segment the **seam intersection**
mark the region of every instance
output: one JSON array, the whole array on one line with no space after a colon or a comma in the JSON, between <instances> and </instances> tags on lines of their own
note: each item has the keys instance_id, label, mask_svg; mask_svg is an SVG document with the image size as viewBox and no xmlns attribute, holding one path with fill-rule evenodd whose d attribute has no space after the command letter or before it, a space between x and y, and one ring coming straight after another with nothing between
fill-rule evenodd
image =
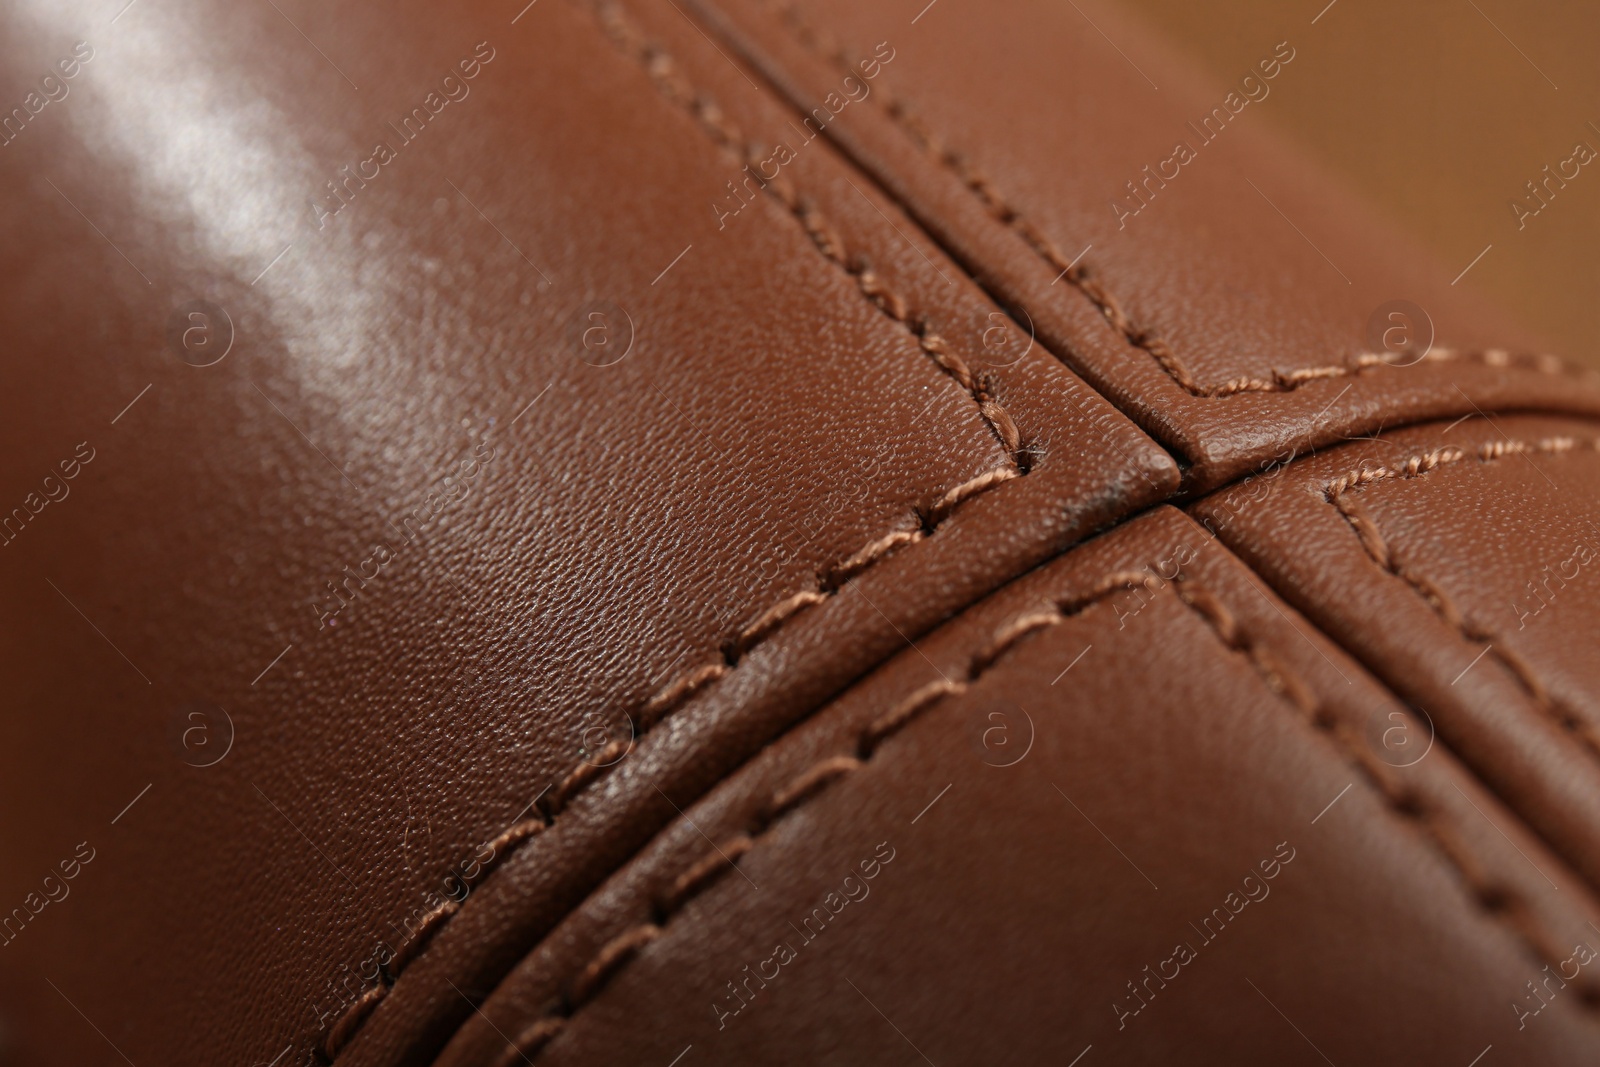
<instances>
[{"instance_id":1,"label":"seam intersection","mask_svg":"<svg viewBox=\"0 0 1600 1067\"><path fill-rule=\"evenodd\" d=\"M762 610L725 648L722 657L679 674L649 697L639 712L639 735L735 668L745 654L797 615L837 594L844 583L902 547L929 537L963 502L1028 471L1029 448L988 375L976 373L921 313L883 282L862 253L852 253L815 204L781 174L763 187L798 222L817 251L850 277L863 298L911 334L919 349L967 392L1007 454L1007 463L954 487L916 517L917 527L888 531L817 577L816 588L796 592ZM1344 364L1273 373L1272 379L1240 378L1213 386L1199 383L1161 338L1133 321L1085 263L1072 264L987 178L922 123L902 101L877 104L931 157L957 177L997 222L1017 233L1034 253L1086 296L1131 344L1149 353L1170 378L1195 397L1225 397L1251 392L1287 392L1308 383L1394 366L1388 357L1367 352ZM713 143L743 164L761 163L761 154L711 97L696 89L665 50L649 42L619 3L578 1L594 12L608 40L643 67L660 94L689 114ZM564 1027L566 1019L662 932L666 920L726 870L718 856L681 876L676 891L662 898L655 918L608 944L571 983L566 1015L544 1016L517 1036L534 1054ZM920 690L863 731L861 753L812 768L813 780L780 790L763 825L722 845L735 861L781 816L819 794L834 780L864 766L879 743L946 696L963 693L967 683L938 683ZM1247 655L1269 687L1314 719L1378 785L1382 764L1367 752L1366 763L1337 725L1320 721L1308 690L1256 646L1235 645L1236 627L1222 605L1202 606L1200 591L1182 601L1207 621L1227 648ZM426 915L375 985L358 997L329 1031L318 1052L330 1063L349 1043L403 971L462 907L451 900ZM595 763L580 763L539 799L536 816L515 824L495 839L495 856L468 884L477 885L516 851L552 824L572 798L605 773L625 743L613 742ZM1430 829L1429 834L1487 911L1520 930L1525 921L1514 894L1486 882L1460 847ZM1543 374L1578 375L1553 355L1524 356L1497 349L1469 353L1440 348L1421 357L1430 362L1471 361L1494 367L1524 366ZM976 670L981 674L1018 639L1071 616L1103 597L1149 580L1147 575L1113 574L1105 580L1118 583L1066 613L1015 620L1016 632ZM1545 711L1553 710L1546 691L1519 657L1502 658ZM1383 794L1396 814L1416 818L1417 798L1396 786ZM830 62L848 64L842 48L830 56L795 30L798 40ZM1520 935L1542 959L1559 960L1523 931ZM1441 613L1442 594L1413 585ZM1579 734L1598 760L1600 743L1590 732ZM1359 482L1330 493L1330 503ZM1346 513L1359 535L1363 528Z\"/></svg>"}]
</instances>

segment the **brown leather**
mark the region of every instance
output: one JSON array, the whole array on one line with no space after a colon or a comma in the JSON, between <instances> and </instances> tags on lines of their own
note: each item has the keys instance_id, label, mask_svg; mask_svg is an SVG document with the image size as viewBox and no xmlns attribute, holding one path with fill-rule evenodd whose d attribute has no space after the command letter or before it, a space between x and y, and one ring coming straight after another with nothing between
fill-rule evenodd
<instances>
[{"instance_id":1,"label":"brown leather","mask_svg":"<svg viewBox=\"0 0 1600 1067\"><path fill-rule=\"evenodd\" d=\"M1071 6L1039 0L935 8L911 30L897 7L836 0L791 4L765 0L723 0L714 21L804 109L813 108L878 41L890 40L899 55L862 106L846 106L828 128L990 291L1036 327L1051 348L1192 467L1185 473L1199 487L1243 475L1262 455L1291 454L1403 420L1460 416L1477 404L1590 411L1569 370L1534 353L1507 354L1520 340L1451 290L1451 274L1374 225L1337 189L1255 128L1248 98L1294 76L1295 40L1263 39L1249 85L1198 85L1172 53L1154 43L1139 45L1164 74L1158 92ZM1400 298L1423 306L1436 327L1433 351L1378 362L1367 338L1372 313ZM1096 12L1091 22L1115 42L1138 32L1113 11ZM1195 156L1168 182L1159 171L1181 140ZM1214 107L1229 119L1196 133ZM1503 360L1531 369L1530 374L1500 374Z\"/></svg>"},{"instance_id":2,"label":"brown leather","mask_svg":"<svg viewBox=\"0 0 1600 1067\"><path fill-rule=\"evenodd\" d=\"M1514 637L1494 606L1573 554L1595 485L1596 379L1530 349L1240 116L1122 231L1107 201L1215 91L1163 57L1158 95L1077 15L1040 0L908 12L840 3L581 3L228 8L188 1L111 12L36 4L6 14L5 69L59 73L5 89L24 111L0 155L7 200L0 315L18 353L1 427L6 633L0 668L15 713L0 718L0 1002L8 1063L382 1064L647 1061L876 1063L921 1052L934 1061L1194 1058L1415 1063L1517 1042L1530 1062L1584 1062L1597 1045L1593 978L1569 978L1548 1006L1529 988L1596 938L1592 643L1600 611L1579 570ZM1252 872L1272 892L1193 962L1214 972L1140 1008L1127 987ZM731 1020L727 988L848 876L871 891ZM1426 304L1440 343L1412 366L1364 347L1369 312L1396 295ZM1404 473L1418 477L1338 479L1366 459ZM1239 505L1262 484L1320 492ZM1135 30L1095 7L1092 22L1115 38ZM1495 644L1457 686L1445 675Z\"/></svg>"},{"instance_id":3,"label":"brown leather","mask_svg":"<svg viewBox=\"0 0 1600 1067\"><path fill-rule=\"evenodd\" d=\"M1342 651L1313 632L1195 524L1164 508L1051 563L900 655L752 762L650 845L498 986L438 1062L518 1064L502 1037L535 1031L523 1049L540 1064L670 1061L681 1050L715 1063L916 1062L1068 1063L1087 1048L1114 1063L1161 1063L1182 1052L1210 1062L1316 1062L1311 1042L1335 1063L1466 1062L1488 1043L1517 1048L1528 1063L1586 1063L1595 1025L1570 989L1520 1035L1507 1004L1539 970L1528 958L1593 940L1594 899L1450 755L1438 751L1406 768L1366 725L1381 709L1385 728L1422 736L1426 728ZM1529 864L1561 880L1558 893Z\"/></svg>"},{"instance_id":4,"label":"brown leather","mask_svg":"<svg viewBox=\"0 0 1600 1067\"><path fill-rule=\"evenodd\" d=\"M1600 535L1591 501L1600 477L1600 436L1592 422L1511 415L1420 426L1349 444L1262 476L1193 505L1194 514L1328 634L1363 659L1400 696L1425 712L1450 746L1594 886L1600 882L1600 745L1600 666L1589 621L1600 615L1600 584L1585 580L1600 564Z\"/></svg>"}]
</instances>

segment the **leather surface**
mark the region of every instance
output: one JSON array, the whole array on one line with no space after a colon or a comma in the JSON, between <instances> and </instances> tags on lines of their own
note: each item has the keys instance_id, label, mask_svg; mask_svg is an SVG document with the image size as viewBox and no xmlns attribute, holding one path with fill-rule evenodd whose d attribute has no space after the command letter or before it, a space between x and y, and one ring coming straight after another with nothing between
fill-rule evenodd
<instances>
[{"instance_id":1,"label":"leather surface","mask_svg":"<svg viewBox=\"0 0 1600 1067\"><path fill-rule=\"evenodd\" d=\"M1187 462L1196 487L1244 474L1262 452L1285 455L1405 419L1465 415L1473 404L1594 411L1572 379L1594 377L1517 347L1529 345L1450 287L1451 272L1430 262L1256 128L1249 100L1294 77L1295 40L1261 39L1258 62L1234 84L1206 83L1107 5L1090 5L1093 15L1045 0L943 6L911 26L897 6L833 0L781 3L771 0L697 0L696 5L774 76L774 85L804 111L815 107L885 39L901 53L861 106L844 107L828 128L860 164L892 190L984 285L1036 327L1062 357ZM1396 299L1423 306L1435 327L1431 352L1374 350L1369 319ZM1164 75L1155 86L1108 41L1139 39L1146 63ZM1181 141L1194 158L1166 166ZM1505 360L1528 367L1529 374L1500 374ZM1214 107L1228 120L1200 127Z\"/></svg>"},{"instance_id":2,"label":"leather surface","mask_svg":"<svg viewBox=\"0 0 1600 1067\"><path fill-rule=\"evenodd\" d=\"M1334 449L1196 503L1191 511L1326 631L1364 660L1400 695L1429 716L1439 733L1594 886L1600 883L1600 845L1593 813L1600 811L1600 749L1596 745L1600 683L1600 601L1592 575L1599 560L1594 493L1600 471L1595 423L1523 416L1499 416L1415 427Z\"/></svg>"},{"instance_id":3,"label":"leather surface","mask_svg":"<svg viewBox=\"0 0 1600 1067\"><path fill-rule=\"evenodd\" d=\"M830 259L786 204L765 196L736 233L718 233L703 203L735 168L718 143L582 10L547 3L510 29L498 10L466 10L453 33L417 34L427 12L256 12L223 34L218 11L132 8L73 83L74 93L2 152L7 184L21 193L7 276L73 286L5 295L6 327L31 358L15 364L6 500L69 489L7 542L5 677L27 713L7 719L8 900L18 908L80 840L98 851L67 899L26 923L6 948L5 993L23 1062L92 1060L106 1050L77 1008L133 1059L182 1055L179 1032L198 1062L270 1060L288 1045L301 1057L352 1030L379 977L446 924L441 912L520 847L528 882L497 885L518 920L456 925L428 958L464 983L537 934L665 819L646 785L531 845L528 836L616 762L604 745L648 729L739 664L741 705L673 735L685 777L712 778L781 722L919 629L1083 533L1173 489L1173 462L1040 349L981 364L990 305L952 268L940 278L818 144L794 181L844 248ZM319 228L306 201L358 159L462 59L481 58L467 89ZM236 325L232 351L212 367L187 366L164 337L171 310L197 295L221 305ZM839 585L906 556L942 580L898 604L893 575L860 588L895 611L892 621ZM870 299L847 265L857 252L873 260L886 301L941 297L921 337ZM16 13L18 53L54 55L77 29L67 11ZM601 300L632 316L633 352L582 344ZM167 64L193 88L223 84L270 107L158 91L151 74ZM52 752L73 752L70 792L41 794L25 768ZM383 44L368 63L342 62L359 94L288 24L291 18L332 57ZM73 481L40 481L83 440L94 454ZM431 1013L396 1008L410 1025L450 1023L468 1006L436 1000ZM196 68L185 43L210 25L226 45ZM252 146L255 169L217 170L232 144ZM830 640L759 647L805 624ZM556 84L585 118L537 106ZM123 1013L130 968L150 1000ZM208 989L203 1018L190 1006L196 981ZM117 945L117 968L87 945ZM994 525L960 525L980 505Z\"/></svg>"},{"instance_id":4,"label":"leather surface","mask_svg":"<svg viewBox=\"0 0 1600 1067\"><path fill-rule=\"evenodd\" d=\"M1355 662L1311 631L1197 525L1166 509L1104 536L1012 586L899 656L693 807L502 983L439 1061L444 1065L524 1062L507 1037L538 1064L672 1061L707 1063L1066 1063L1084 1052L1106 1063L1162 1063L1177 1055L1260 1063L1466 1063L1487 1044L1514 1049L1526 1063L1590 1062L1594 985L1566 989L1524 1027L1505 1005L1539 969L1530 952L1566 959L1599 915L1593 895L1440 748L1414 759L1391 730L1420 745L1427 731Z\"/></svg>"},{"instance_id":5,"label":"leather surface","mask_svg":"<svg viewBox=\"0 0 1600 1067\"><path fill-rule=\"evenodd\" d=\"M1282 906L1163 1023L1158 1002L1119 1054L1135 1063L1201 1041L1213 1062L1304 1054L1273 1020L1218 1012L1249 984L1348 1058L1410 1062L1447 1038L1522 1041L1537 1062L1567 1062L1595 1042L1587 977L1506 1039L1524 983L1569 960L1593 913L1592 598L1574 575L1516 637L1456 635L1325 499L1312 520L1265 504L1202 548L1203 528L1166 505L1266 468L1327 485L1365 442L1302 458L1303 449L1379 429L1373 455L1397 464L1457 415L1484 413L1530 440L1591 434L1600 390L1475 309L1450 306L1434 356L1403 369L1360 357L1366 301L1427 277L1356 208L1266 141L1212 152L1102 250L1097 192L1179 108L1209 98L1174 60L1155 105L1091 36L1047 5L941 6L914 23L888 9L595 3L219 7L192 0L122 8L26 2L4 13L5 98L23 109L0 149L6 221L0 312L12 349L0 433L0 586L7 611L0 672L13 712L0 717L0 1057L15 1063L415 1064L670 1057L679 1034L709 1058L874 1062L906 1052L878 1013L834 1017L837 973L950 1057L986 1059L970 1002L1006 996L1003 1056L1053 1059L1116 1040L1106 1007L1048 1027L1056 1005L1120 998L1123 980L1280 843L1329 832L1271 879ZM1415 560L1476 619L1567 558L1597 481L1591 452L1550 447L1552 492L1515 455L1479 465L1488 419L1450 427L1468 450L1425 476L1349 487L1403 561ZM905 848L873 878L903 902L795 987L796 1011L745 1013L714 1041L705 993L755 957L748 939L874 853L883 819L906 824ZM972 664L1004 623L1148 562L1159 583L1051 618L861 750L862 733L935 672ZM965 723L991 698L1029 707L1038 750L1008 773ZM1234 177L1249 174L1292 217L1316 204L1318 245L1356 274L1346 292L1277 214L1241 214ZM1397 778L1385 746L1408 700L1433 717L1435 749ZM806 137L811 96L844 85L839 48L874 87ZM1059 812L1065 792L1165 888L1147 897L1105 839ZM747 898L700 849L744 835L728 860L766 890ZM1448 667L1491 640L1501 651L1439 696ZM1192 541L1194 575L1215 597L1180 595L1173 560ZM933 123L974 167L927 154ZM1069 101L1077 122L1053 125L1038 100ZM1095 258L1047 270L1081 235ZM1436 495L1470 474L1464 513ZM1500 548L1539 516L1514 560Z\"/></svg>"}]
</instances>

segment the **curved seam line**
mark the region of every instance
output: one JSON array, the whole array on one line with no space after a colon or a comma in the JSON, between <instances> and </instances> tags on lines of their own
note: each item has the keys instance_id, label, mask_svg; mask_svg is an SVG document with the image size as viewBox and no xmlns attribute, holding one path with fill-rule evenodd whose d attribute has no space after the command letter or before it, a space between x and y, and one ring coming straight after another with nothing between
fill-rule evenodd
<instances>
[{"instance_id":1,"label":"curved seam line","mask_svg":"<svg viewBox=\"0 0 1600 1067\"><path fill-rule=\"evenodd\" d=\"M532 1060L644 947L658 939L687 903L719 881L785 817L826 791L830 784L868 765L881 744L947 697L963 694L1028 635L1066 622L1123 590L1141 586L1154 593L1170 586L1183 604L1197 615L1219 641L1219 653L1235 652L1246 658L1268 690L1290 705L1308 724L1328 735L1348 763L1361 773L1397 819L1416 824L1468 890L1477 910L1505 927L1540 962L1559 966L1562 956L1519 892L1485 876L1465 843L1441 822L1446 816L1411 787L1395 784L1365 738L1325 712L1308 685L1245 631L1218 597L1181 572L1168 583L1147 572L1113 571L1100 578L1085 595L1052 604L1051 609L1019 615L995 630L989 643L969 658L964 681L941 679L918 688L858 732L855 756L836 754L819 760L773 793L747 830L715 845L668 886L668 895L655 898L652 917L605 942L564 986L559 1003L524 1027L508 1044L496 1067ZM1578 1002L1590 1013L1600 1012L1600 987L1588 981Z\"/></svg>"},{"instance_id":2,"label":"curved seam line","mask_svg":"<svg viewBox=\"0 0 1600 1067\"><path fill-rule=\"evenodd\" d=\"M1396 466L1358 467L1324 484L1323 497L1346 519L1369 558L1385 572L1405 582L1445 624L1466 641L1487 646L1486 650L1512 674L1537 710L1576 739L1593 762L1600 763L1600 740L1594 728L1552 696L1547 686L1520 655L1503 648L1497 634L1469 620L1439 585L1398 561L1378 525L1366 508L1346 494L1355 489L1387 480L1413 481L1440 467L1476 458L1483 466L1512 455L1566 455L1582 449L1600 450L1600 437L1581 440L1570 436L1554 436L1533 441L1509 440L1488 442L1470 450L1453 445L1410 456Z\"/></svg>"},{"instance_id":3,"label":"curved seam line","mask_svg":"<svg viewBox=\"0 0 1600 1067\"><path fill-rule=\"evenodd\" d=\"M769 180L759 166L764 161L756 144L728 117L713 97L690 82L666 48L649 42L620 3L573 0L593 10L606 37L627 57L638 61L663 97L689 114L704 134L718 147L762 174L761 190L770 194L797 220L820 254L850 277L870 304L911 333L920 348L972 397L986 423L1005 448L1012 463L1020 465L1021 435L1011 415L994 395L987 375L976 375L943 337L934 332L925 315L916 311L875 274L863 253L849 253L843 241L811 199L799 193L787 176L780 174Z\"/></svg>"},{"instance_id":4,"label":"curved seam line","mask_svg":"<svg viewBox=\"0 0 1600 1067\"><path fill-rule=\"evenodd\" d=\"M797 592L768 607L737 633L720 658L681 673L651 696L640 710L636 736L641 736L696 693L731 672L751 649L805 610L838 594L844 584L901 547L931 537L961 504L1000 484L1029 473L1022 460L1022 436L1011 416L994 396L987 376L975 376L949 344L872 272L863 255L847 256L843 243L814 205L798 194L786 178L763 186L798 220L818 252L854 279L864 299L912 334L921 350L971 395L983 419L1007 451L1008 466L992 469L948 490L925 512L916 514L918 529L889 531L817 576L817 589ZM590 6L605 36L626 56L639 62L663 97L689 111L709 140L749 162L757 156L753 144L740 151L744 137L709 96L694 89L665 50L647 42L619 4L603 3ZM349 1045L405 970L461 909L459 901L447 901L424 916L413 935L399 947L377 981L353 1000L330 1027L318 1050L330 1064ZM515 824L495 839L507 842L464 883L470 890L552 823L571 799L615 766L614 749L624 742L614 741L592 761L581 761L533 803L540 814Z\"/></svg>"},{"instance_id":5,"label":"curved seam line","mask_svg":"<svg viewBox=\"0 0 1600 1067\"><path fill-rule=\"evenodd\" d=\"M1542 374L1568 376L1587 382L1595 380L1595 372L1569 366L1557 356L1516 354L1500 348L1463 352L1445 347L1431 348L1409 362L1395 362L1395 354L1360 353L1349 363L1272 372L1272 379L1241 377L1211 386L1199 383L1171 347L1150 328L1134 323L1118 299L1096 279L1086 260L1070 260L1001 193L991 180L913 114L905 99L880 86L876 106L930 158L954 175L996 223L1016 233L1033 253L1094 304L1098 311L1131 345L1148 353L1174 382L1196 398L1230 397L1255 392L1289 392L1311 382L1359 375L1368 370L1381 368L1402 369L1417 362L1480 362L1496 368L1515 364ZM852 77L856 73L842 44L822 42L824 34L807 24L792 3L768 6L792 38L818 58ZM824 135L837 144L837 139L825 130Z\"/></svg>"}]
</instances>

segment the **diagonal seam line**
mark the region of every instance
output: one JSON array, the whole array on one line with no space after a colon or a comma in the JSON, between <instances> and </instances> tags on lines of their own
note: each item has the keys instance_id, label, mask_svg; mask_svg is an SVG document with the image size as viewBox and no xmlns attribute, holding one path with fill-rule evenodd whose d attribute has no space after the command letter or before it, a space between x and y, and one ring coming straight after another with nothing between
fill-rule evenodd
<instances>
[{"instance_id":1,"label":"diagonal seam line","mask_svg":"<svg viewBox=\"0 0 1600 1067\"><path fill-rule=\"evenodd\" d=\"M864 165L850 146L837 139L832 122L821 131L837 154L837 161L842 173L858 178L899 210L925 242L942 253L961 275L999 312L1020 329L1033 334L1032 326L1017 315L1014 302L1003 298L983 281L979 270L946 242L938 238L909 201L893 192L885 181ZM684 0L713 32L761 78L774 105L789 112L791 118L803 113L802 103L785 89L782 79L769 69L762 56L721 25L717 12L704 9L703 0ZM1039 346L1062 366L1067 368L1089 393L1115 410L1149 443L1158 448L1181 468L1193 460L1165 442L1146 433L1130 413L1105 393L1073 371L1070 363L1041 340ZM1086 247L1073 262L1074 266L1088 251Z\"/></svg>"},{"instance_id":2,"label":"diagonal seam line","mask_svg":"<svg viewBox=\"0 0 1600 1067\"><path fill-rule=\"evenodd\" d=\"M1076 616L1094 606L1102 603L1116 590L1129 584L1126 572L1112 572L1090 586L1090 591L1072 598L1069 608L1059 595L1053 598L1060 621ZM996 663L999 658L1017 644L1009 635L1010 626L1001 629L987 646L980 644L972 651L968 669L964 672L968 681L974 682ZM1316 698L1312 698L1312 707L1308 708L1292 698L1283 690L1273 684L1268 676L1269 670L1257 661L1255 668L1262 684L1293 709L1312 713L1300 721L1309 728L1322 731L1335 738L1341 737L1338 731L1316 721L1315 708ZM1225 635L1222 627L1212 615L1198 606L1193 600L1180 595L1180 599L1189 610L1195 612L1212 633L1217 652L1222 655L1239 654L1240 650L1233 647ZM1466 869L1442 837L1435 835L1432 851L1436 861L1454 870L1471 884L1472 880ZM1507 923L1527 947L1537 956L1542 956L1536 935L1509 921L1503 916L1497 916L1487 907L1479 907L1484 921ZM1349 766L1365 772L1371 787L1381 792L1381 778L1365 766L1358 754L1345 738L1343 758ZM659 936L671 918L670 914L632 929L652 931L652 936ZM557 1008L546 1016L571 1021L577 1008ZM1416 818L1397 809L1392 812L1396 819ZM798 730L806 720L791 724L789 730ZM1293 1022L1273 1005L1292 1027ZM771 832L770 823L762 833ZM606 954L603 949L597 960ZM1302 1031L1300 1035L1310 1042ZM872 729L869 723L864 729ZM626 966L626 960L618 966ZM999 641L999 649L994 648ZM580 902L580 907L588 902Z\"/></svg>"},{"instance_id":3,"label":"diagonal seam line","mask_svg":"<svg viewBox=\"0 0 1600 1067\"><path fill-rule=\"evenodd\" d=\"M756 84L723 50L711 37L672 0L666 0L702 38L745 80L758 95L762 95L760 89Z\"/></svg>"},{"instance_id":4,"label":"diagonal seam line","mask_svg":"<svg viewBox=\"0 0 1600 1067\"><path fill-rule=\"evenodd\" d=\"M1011 310L1014 303L984 280L989 274L937 234L943 228L930 220L909 201L888 191L888 181L896 175L892 167L884 179L864 164L862 154L838 136L833 123L820 131L842 158L843 164L873 183L918 226L925 237L945 254L989 300L1021 327L1026 327ZM806 103L789 90L789 80L782 76L783 65L766 62L766 53L748 41L760 35L732 25L730 19L707 7L705 0L686 0L709 26L764 79L778 103L803 112ZM1261 388L1233 389L1242 382L1253 383L1247 378L1211 385L1195 382L1191 376L1169 367L1163 358L1114 325L1113 329L1137 349L1147 352L1155 360L1161 372L1192 396L1244 396L1262 392L1287 393L1306 385L1327 380L1325 375L1302 375L1284 383L1275 371L1272 381L1261 380ZM1382 364L1354 364L1349 359L1324 367L1306 367L1290 372L1336 370L1339 376L1352 377L1383 369ZM1143 428L1143 414L1131 405L1125 406L1087 380L1084 384L1124 416ZM833 64L846 73L852 73L785 25L784 30L822 62ZM1197 457L1180 452L1177 446L1157 436L1153 441L1184 465L1197 462ZM1056 270L1061 266L1019 233L1033 254ZM967 194L977 199L988 216L994 215L990 207L963 177L960 181ZM1487 352L1452 353L1448 358L1474 362L1486 359ZM1042 348L1071 370L1075 364L1045 344ZM1581 373L1563 363L1553 373L1577 376ZM1015 227L996 218L995 223L1010 232L1016 232ZM904 123L891 113L889 120L903 127ZM1098 314L1110 314L1107 309L1096 304ZM1095 304L1095 298L1084 291L1083 296ZM932 150L922 145L923 152L932 155ZM778 73L768 68L778 65ZM880 109L888 107L880 100ZM916 138L906 131L915 143Z\"/></svg>"},{"instance_id":5,"label":"diagonal seam line","mask_svg":"<svg viewBox=\"0 0 1600 1067\"><path fill-rule=\"evenodd\" d=\"M844 172L852 171L902 212L926 241L941 252L987 300L1021 329L1029 328L1016 314L1013 301L1006 299L984 280L984 272L943 239L908 199L893 192L887 181L865 165L851 145L839 139L831 122L821 132L838 153L839 163ZM725 25L726 19L714 11L705 11L702 0L686 0L708 26L764 80L775 103L792 111L803 110L803 103L786 88L784 79L772 70L762 54ZM1131 405L1126 407L1073 371L1086 388L1136 426L1141 425ZM1195 460L1160 438L1152 436L1140 427L1140 432L1182 467ZM1069 371L1073 364L1041 341L1041 348ZM1088 252L1086 247L1069 265L1069 270ZM1173 376L1163 365L1162 373Z\"/></svg>"},{"instance_id":6,"label":"diagonal seam line","mask_svg":"<svg viewBox=\"0 0 1600 1067\"><path fill-rule=\"evenodd\" d=\"M1472 767L1441 738L1436 737L1436 742L1455 757L1460 765L1460 772L1502 803L1522 831L1548 848L1572 870L1565 853L1536 828L1522 812L1519 806L1493 788L1476 768ZM1405 703L1392 681L1356 650L1330 633L1309 613L1301 612L1315 633L1347 656L1365 671L1368 679L1396 701ZM1230 558L1250 575L1292 606L1296 603L1268 576L1257 570L1229 548L1223 533L1219 533L1215 539L1222 542L1224 548L1229 550ZM1578 875L1580 882L1592 891L1600 891L1600 886L1592 885L1587 878ZM1434 419L1420 418L1393 428L1438 421ZM1600 451L1600 436L1590 441L1590 448ZM1578 453L1582 449L1574 449L1556 454L1569 455ZM1559 412L1547 412L1550 416L1564 414Z\"/></svg>"},{"instance_id":7,"label":"diagonal seam line","mask_svg":"<svg viewBox=\"0 0 1600 1067\"><path fill-rule=\"evenodd\" d=\"M933 269L944 279L947 285L954 285L953 281L900 229L867 195L856 183L846 176L846 180L851 186L903 240L907 246L912 248Z\"/></svg>"},{"instance_id":8,"label":"diagonal seam line","mask_svg":"<svg viewBox=\"0 0 1600 1067\"><path fill-rule=\"evenodd\" d=\"M828 123L820 133L838 153L837 160L842 172L858 177L902 213L923 240L943 254L962 276L980 292L988 302L1020 329L1034 332L1014 311L1014 302L1003 298L983 281L980 270L936 234L910 202L893 191L885 181L864 165L851 146L837 138L833 123ZM767 89L767 96L775 105L791 113L791 117L804 114L802 102L786 90L783 79L769 69L762 56L724 26L716 12L705 10L702 0L684 0L707 26L761 78ZM1138 427L1137 421L1113 399L1073 371L1088 391ZM1192 461L1166 443L1138 429L1143 436L1181 466ZM1061 365L1071 370L1071 364L1041 340L1036 339L1041 348ZM1073 266L1088 251L1087 247L1072 262Z\"/></svg>"}]
</instances>

